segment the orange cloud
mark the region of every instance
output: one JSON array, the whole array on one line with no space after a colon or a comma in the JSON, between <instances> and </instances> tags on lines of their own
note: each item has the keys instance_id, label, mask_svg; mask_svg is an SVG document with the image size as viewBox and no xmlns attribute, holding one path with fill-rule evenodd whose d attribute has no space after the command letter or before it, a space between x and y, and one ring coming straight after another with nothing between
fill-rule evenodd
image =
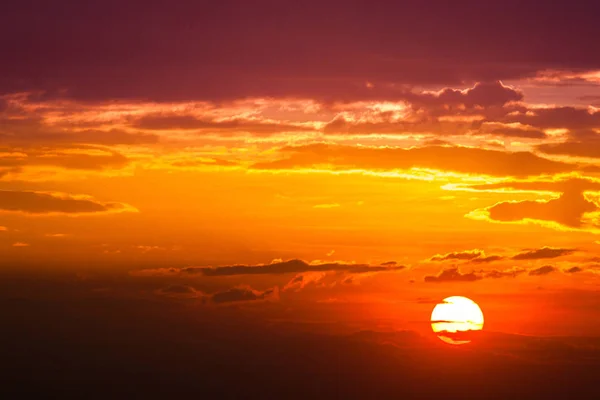
<instances>
[{"instance_id":1,"label":"orange cloud","mask_svg":"<svg viewBox=\"0 0 600 400\"><path fill-rule=\"evenodd\" d=\"M564 226L572 228L585 228L583 217L586 213L591 213L599 210L596 204L588 200L580 193L563 193L558 199L548 200L500 202L483 210L477 210L471 214L477 217L482 216L490 220L505 222L525 222L529 220L545 221L557 223Z\"/></svg>"},{"instance_id":2,"label":"orange cloud","mask_svg":"<svg viewBox=\"0 0 600 400\"><path fill-rule=\"evenodd\" d=\"M522 191L543 193L560 193L559 197L548 200L505 201L486 208L472 211L467 217L495 222L516 223L539 223L546 226L559 229L571 229L594 230L599 227L597 215L600 211L597 200L592 196L592 192L600 190L600 182L589 178L565 178L554 181L523 181L478 185L469 185L457 187L451 187L450 189L462 190L510 192L517 192Z\"/></svg>"},{"instance_id":3,"label":"orange cloud","mask_svg":"<svg viewBox=\"0 0 600 400\"><path fill-rule=\"evenodd\" d=\"M282 148L283 154L291 154L289 157L274 161L262 162L254 164L253 169L280 169L313 168L325 165L338 170L364 169L371 170L404 170L414 168L424 168L470 174L480 174L494 176L503 176L524 177L573 171L579 168L579 165L546 159L527 152L508 152L466 147L459 147L431 146L405 149L394 147L377 148L371 147L355 147L338 145L315 144L303 146Z\"/></svg>"}]
</instances>

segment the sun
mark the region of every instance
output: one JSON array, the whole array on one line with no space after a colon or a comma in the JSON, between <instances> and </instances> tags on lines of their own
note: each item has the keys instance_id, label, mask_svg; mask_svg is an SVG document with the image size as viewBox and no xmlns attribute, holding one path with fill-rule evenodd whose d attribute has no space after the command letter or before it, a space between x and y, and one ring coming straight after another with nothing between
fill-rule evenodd
<instances>
[{"instance_id":1,"label":"sun","mask_svg":"<svg viewBox=\"0 0 600 400\"><path fill-rule=\"evenodd\" d=\"M480 308L475 302L468 298L460 296L452 296L446 298L434 307L431 318L432 329L442 341L452 344L463 344L471 342L470 338L473 332L482 330L484 322L483 314Z\"/></svg>"}]
</instances>

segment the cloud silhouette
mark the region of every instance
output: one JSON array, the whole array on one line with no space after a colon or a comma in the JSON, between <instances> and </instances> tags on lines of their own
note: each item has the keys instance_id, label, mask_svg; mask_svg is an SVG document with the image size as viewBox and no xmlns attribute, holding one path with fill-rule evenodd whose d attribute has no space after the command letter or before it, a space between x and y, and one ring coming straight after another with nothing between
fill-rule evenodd
<instances>
[{"instance_id":1,"label":"cloud silhouette","mask_svg":"<svg viewBox=\"0 0 600 400\"><path fill-rule=\"evenodd\" d=\"M542 259L555 258L567 255L570 255L577 251L577 249L561 248L542 247L541 249L530 250L517 254L511 258L514 260L531 260Z\"/></svg>"},{"instance_id":2,"label":"cloud silhouette","mask_svg":"<svg viewBox=\"0 0 600 400\"><path fill-rule=\"evenodd\" d=\"M565 270L563 271L570 274L581 272L583 271L583 269L577 266L575 266Z\"/></svg>"},{"instance_id":3,"label":"cloud silhouette","mask_svg":"<svg viewBox=\"0 0 600 400\"><path fill-rule=\"evenodd\" d=\"M123 203L113 202L101 202L88 196L79 196L62 193L52 192L20 191L0 190L0 211L5 212L17 212L29 214L84 214L138 211L131 206Z\"/></svg>"},{"instance_id":4,"label":"cloud silhouette","mask_svg":"<svg viewBox=\"0 0 600 400\"><path fill-rule=\"evenodd\" d=\"M584 229L590 227L588 223L583 220L585 214L598 211L598 207L596 203L588 199L582 192L574 191L569 191L562 194L557 199L545 200L534 200L501 202L487 208L473 211L467 215L470 217L480 219L485 219L502 222L523 222L527 220L531 220L552 222L571 228Z\"/></svg>"},{"instance_id":5,"label":"cloud silhouette","mask_svg":"<svg viewBox=\"0 0 600 400\"><path fill-rule=\"evenodd\" d=\"M475 249L477 250L470 250L457 252L453 252L441 255L439 254L434 256L430 258L430 261L436 261L459 260L472 260L476 258L480 257L484 254L483 251Z\"/></svg>"},{"instance_id":6,"label":"cloud silhouette","mask_svg":"<svg viewBox=\"0 0 600 400\"><path fill-rule=\"evenodd\" d=\"M176 284L172 284L157 290L155 294L176 298L190 299L197 298L201 298L205 296L205 294L188 285Z\"/></svg>"},{"instance_id":7,"label":"cloud silhouette","mask_svg":"<svg viewBox=\"0 0 600 400\"><path fill-rule=\"evenodd\" d=\"M216 304L244 302L248 302L260 300L279 300L279 292L277 287L263 291L254 290L248 286L240 286L223 291L215 293L210 296L211 301Z\"/></svg>"},{"instance_id":8,"label":"cloud silhouette","mask_svg":"<svg viewBox=\"0 0 600 400\"><path fill-rule=\"evenodd\" d=\"M490 256L486 256L480 257L470 260L471 263L489 263L502 260L505 258L502 256L496 255L492 255Z\"/></svg>"},{"instance_id":9,"label":"cloud silhouette","mask_svg":"<svg viewBox=\"0 0 600 400\"><path fill-rule=\"evenodd\" d=\"M425 282L439 283L446 282L471 282L482 279L482 277L472 272L464 274L460 272L458 268L449 268L441 271L438 275L434 276L425 276L424 279Z\"/></svg>"},{"instance_id":10,"label":"cloud silhouette","mask_svg":"<svg viewBox=\"0 0 600 400\"><path fill-rule=\"evenodd\" d=\"M472 263L488 263L501 260L505 257L494 255L486 256L484 250L475 249L473 250L468 250L448 253L446 254L438 254L430 258L429 261L437 262L462 260L471 262Z\"/></svg>"},{"instance_id":11,"label":"cloud silhouette","mask_svg":"<svg viewBox=\"0 0 600 400\"><path fill-rule=\"evenodd\" d=\"M424 281L427 282L439 283L444 282L472 282L484 279L514 278L526 271L525 269L516 267L504 270L486 270L472 271L469 273L462 273L457 267L453 267L442 270L438 275L432 276L433 275L425 276Z\"/></svg>"},{"instance_id":12,"label":"cloud silhouette","mask_svg":"<svg viewBox=\"0 0 600 400\"><path fill-rule=\"evenodd\" d=\"M358 274L376 272L385 272L398 271L404 269L404 266L372 266L365 264L351 264L335 263L311 264L301 260L294 259L287 261L277 262L269 264L259 265L241 265L214 267L189 267L179 270L183 274L200 274L208 277L225 276L248 275L279 274L295 273L314 272L327 272L332 271L352 273Z\"/></svg>"},{"instance_id":13,"label":"cloud silhouette","mask_svg":"<svg viewBox=\"0 0 600 400\"><path fill-rule=\"evenodd\" d=\"M557 270L556 269L555 267L549 265L545 265L545 266L530 270L527 275L534 276L540 276L549 274Z\"/></svg>"},{"instance_id":14,"label":"cloud silhouette","mask_svg":"<svg viewBox=\"0 0 600 400\"><path fill-rule=\"evenodd\" d=\"M496 270L486 271L485 274L485 278L499 279L500 278L510 277L514 278L519 275L525 272L525 269L515 267L511 269L502 271Z\"/></svg>"}]
</instances>

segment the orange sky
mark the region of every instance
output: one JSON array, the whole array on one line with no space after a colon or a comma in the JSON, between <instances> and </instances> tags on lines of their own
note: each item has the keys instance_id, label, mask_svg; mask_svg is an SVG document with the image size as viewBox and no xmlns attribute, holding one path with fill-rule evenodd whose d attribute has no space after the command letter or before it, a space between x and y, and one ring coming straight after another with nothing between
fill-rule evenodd
<instances>
[{"instance_id":1,"label":"orange sky","mask_svg":"<svg viewBox=\"0 0 600 400\"><path fill-rule=\"evenodd\" d=\"M306 98L251 98L215 103L200 101L177 102L44 100L27 91L2 96L0 207L2 211L0 238L4 269L130 274L130 279L164 276L188 289L171 292L158 288L156 295L219 299L218 293L246 284L246 301L271 299L302 309L305 317L315 310L358 324L378 318L393 327L409 326L427 314L430 302L453 294L472 295L485 310L489 329L548 334L600 332L599 324L591 324L585 307L600 285L600 191L599 164L600 110L592 104L559 105L544 102L538 79L504 83L499 81L448 88L410 89L393 101L372 100L323 102ZM247 265L258 271L280 262L282 270L210 276L180 272L188 267ZM597 76L591 73L579 76L594 90ZM367 316L356 311L360 304L370 305ZM304 260L298 268L289 267L288 260ZM556 86L552 95L560 99L561 87Z\"/></svg>"},{"instance_id":2,"label":"orange sky","mask_svg":"<svg viewBox=\"0 0 600 400\"><path fill-rule=\"evenodd\" d=\"M13 4L1 14L0 117L0 275L24 278L25 282L0 285L0 297L81 298L90 295L199 306L206 312L238 312L237 316L318 326L322 322L350 329L366 328L430 330L429 319L434 304L451 295L471 296L482 308L489 331L546 335L600 335L600 102L600 53L596 52L597 4L473 1L467 6L448 7L447 2L345 2L252 2L182 2L177 7L162 1L108 1ZM46 278L57 285L43 286Z\"/></svg>"}]
</instances>

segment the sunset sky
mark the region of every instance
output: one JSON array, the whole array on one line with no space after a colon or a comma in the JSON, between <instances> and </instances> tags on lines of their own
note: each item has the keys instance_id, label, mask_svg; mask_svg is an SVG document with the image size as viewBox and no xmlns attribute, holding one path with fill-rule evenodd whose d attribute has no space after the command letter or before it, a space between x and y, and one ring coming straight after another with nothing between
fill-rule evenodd
<instances>
[{"instance_id":1,"label":"sunset sky","mask_svg":"<svg viewBox=\"0 0 600 400\"><path fill-rule=\"evenodd\" d=\"M452 295L473 298L485 314L485 331L512 335L578 337L600 336L600 53L597 48L599 6L593 2L468 1L456 7L450 2L368 2L112 1L95 2L62 0L57 2L13 1L0 14L0 295L7 315L40 303L58 310L72 302L80 305L82 315L100 312L94 304L114 303L111 319L125 303L144 302L155 319L166 306L214 321L245 321L282 330L328 334L410 331L431 338L430 314L435 304Z\"/></svg>"}]
</instances>

